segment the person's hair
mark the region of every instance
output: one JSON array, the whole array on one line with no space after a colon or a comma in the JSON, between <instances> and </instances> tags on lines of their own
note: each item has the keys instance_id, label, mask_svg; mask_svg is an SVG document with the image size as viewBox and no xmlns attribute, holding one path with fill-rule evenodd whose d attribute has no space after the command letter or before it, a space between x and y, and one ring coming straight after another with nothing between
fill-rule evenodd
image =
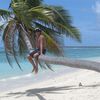
<instances>
[{"instance_id":1,"label":"person's hair","mask_svg":"<svg viewBox=\"0 0 100 100\"><path fill-rule=\"evenodd\" d=\"M41 33L43 31L41 29L37 28L34 30L34 33L39 32Z\"/></svg>"}]
</instances>

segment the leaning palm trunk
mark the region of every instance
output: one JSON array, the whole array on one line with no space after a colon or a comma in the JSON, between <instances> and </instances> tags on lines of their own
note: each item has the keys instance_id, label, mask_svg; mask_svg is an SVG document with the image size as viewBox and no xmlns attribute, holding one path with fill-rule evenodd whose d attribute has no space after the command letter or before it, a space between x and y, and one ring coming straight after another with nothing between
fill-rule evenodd
<instances>
[{"instance_id":1,"label":"leaning palm trunk","mask_svg":"<svg viewBox=\"0 0 100 100\"><path fill-rule=\"evenodd\" d=\"M43 61L47 63L57 64L66 66L76 68L84 69L93 70L99 72L100 72L100 63L98 62L83 60L79 60L71 59L64 57L56 57L44 56L40 56L39 59L41 61Z\"/></svg>"},{"instance_id":2,"label":"leaning palm trunk","mask_svg":"<svg viewBox=\"0 0 100 100\"><path fill-rule=\"evenodd\" d=\"M30 41L27 33L23 26L20 24L20 28L21 27L23 31L21 35L22 35L23 38L29 52L33 49L32 45Z\"/></svg>"},{"instance_id":3,"label":"leaning palm trunk","mask_svg":"<svg viewBox=\"0 0 100 100\"><path fill-rule=\"evenodd\" d=\"M69 59L65 57L54 57L44 56L40 56L39 58L39 62L40 61L53 64L57 64L66 66L70 67L84 69L93 70L99 72L100 72L100 66L99 68L100 64L99 62L98 62L83 60L81 60ZM23 27L24 26L20 25L23 31L23 34L22 35L27 46L29 52L33 49L32 45L27 35L27 33Z\"/></svg>"}]
</instances>

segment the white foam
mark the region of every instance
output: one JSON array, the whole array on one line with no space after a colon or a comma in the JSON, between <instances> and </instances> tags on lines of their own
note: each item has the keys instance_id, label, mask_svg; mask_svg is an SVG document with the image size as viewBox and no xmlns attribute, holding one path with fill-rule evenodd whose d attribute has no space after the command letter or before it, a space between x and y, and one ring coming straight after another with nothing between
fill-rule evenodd
<instances>
[{"instance_id":1,"label":"white foam","mask_svg":"<svg viewBox=\"0 0 100 100\"><path fill-rule=\"evenodd\" d=\"M10 80L15 80L25 78L31 77L33 75L31 74L24 74L26 75L16 76L8 78L1 79L0 82L4 82Z\"/></svg>"},{"instance_id":2,"label":"white foam","mask_svg":"<svg viewBox=\"0 0 100 100\"><path fill-rule=\"evenodd\" d=\"M1 79L0 81L4 82L8 79Z\"/></svg>"}]
</instances>

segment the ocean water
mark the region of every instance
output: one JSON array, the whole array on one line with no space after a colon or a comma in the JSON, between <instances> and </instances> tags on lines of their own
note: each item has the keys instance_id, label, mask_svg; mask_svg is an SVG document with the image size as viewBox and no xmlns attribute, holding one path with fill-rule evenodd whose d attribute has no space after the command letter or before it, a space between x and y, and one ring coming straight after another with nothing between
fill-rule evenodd
<instances>
[{"instance_id":1,"label":"ocean water","mask_svg":"<svg viewBox=\"0 0 100 100\"><path fill-rule=\"evenodd\" d=\"M23 71L20 70L15 62L13 62L13 66L15 67L11 68L7 61L5 53L2 51L0 53L0 81L12 80L14 79L30 77L35 77L35 75L31 73L32 67L32 66L28 61L27 59L19 58L20 64L22 67ZM99 61L100 57L100 48L64 48L64 56L68 58L83 59L95 60L95 59L97 60L98 59ZM64 66L58 66L60 65L56 66L58 65L52 65L55 72L52 73L60 72L61 70L65 70L66 68L66 73L68 70L68 72L72 71L70 69ZM52 72L47 69L48 70L42 70L40 67L39 70L40 68L39 73L40 76L39 77L44 74L50 72Z\"/></svg>"},{"instance_id":2,"label":"ocean water","mask_svg":"<svg viewBox=\"0 0 100 100\"><path fill-rule=\"evenodd\" d=\"M100 48L64 48L64 52L66 57L73 58L86 59L90 58L88 59L93 58L98 57L96 58L100 57Z\"/></svg>"}]
</instances>

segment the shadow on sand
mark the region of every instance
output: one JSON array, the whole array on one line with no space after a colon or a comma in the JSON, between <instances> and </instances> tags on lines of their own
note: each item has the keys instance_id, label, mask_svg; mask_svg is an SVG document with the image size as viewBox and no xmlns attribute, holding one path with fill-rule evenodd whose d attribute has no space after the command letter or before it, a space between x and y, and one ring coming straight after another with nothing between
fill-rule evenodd
<instances>
[{"instance_id":1,"label":"shadow on sand","mask_svg":"<svg viewBox=\"0 0 100 100\"><path fill-rule=\"evenodd\" d=\"M56 87L51 87L39 88L26 90L25 92L14 92L6 94L7 95L3 97L10 97L14 96L14 98L19 98L25 95L26 96L32 97L37 96L39 100L46 100L45 96L44 98L42 94L44 93L51 94L63 94L65 93L61 91L66 90L71 90L84 89L89 88L87 89L92 88L100 87L100 84L95 84L93 85L86 85L85 87L85 85L78 87L80 86L70 86ZM0 98L4 98L2 97L0 97Z\"/></svg>"}]
</instances>

